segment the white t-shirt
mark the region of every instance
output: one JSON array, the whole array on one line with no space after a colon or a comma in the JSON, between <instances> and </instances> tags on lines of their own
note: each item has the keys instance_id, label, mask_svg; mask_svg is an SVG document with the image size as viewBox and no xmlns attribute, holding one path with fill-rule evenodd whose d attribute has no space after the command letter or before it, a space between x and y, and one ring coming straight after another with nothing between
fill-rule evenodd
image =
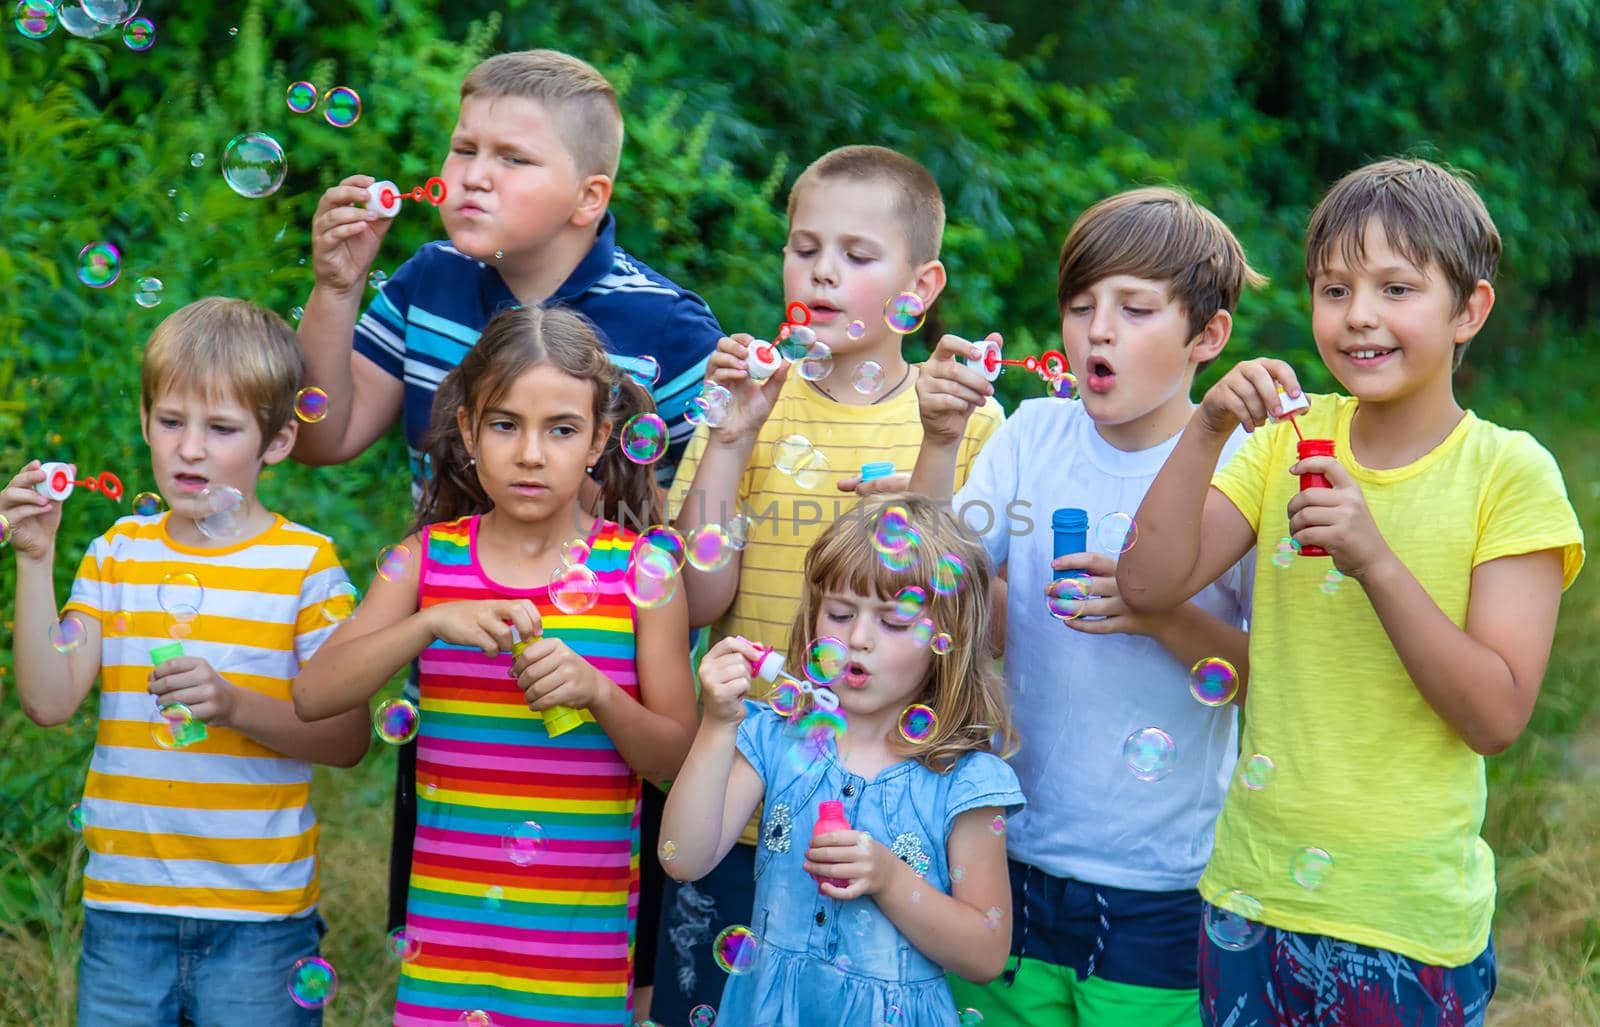
<instances>
[{"instance_id":1,"label":"white t-shirt","mask_svg":"<svg viewBox=\"0 0 1600 1027\"><path fill-rule=\"evenodd\" d=\"M1103 519L1119 513L1133 516L1177 440L1177 436L1145 451L1120 452L1101 437L1080 402L1049 398L1025 401L982 450L954 507L980 536L996 566L1010 565L1004 671L1022 748L1011 760L1029 804L1007 825L1009 855L1053 875L1127 889L1166 891L1195 888L1211 851L1214 826L1237 757L1235 707L1207 708L1189 694L1189 670L1147 636L1080 634L1049 614L1044 589L1053 576L1053 510L1079 506L1088 512L1088 550L1106 552L1096 538ZM1223 621L1242 627L1248 617L1254 557L1248 556L1192 600ZM1158 727L1173 738L1174 763L1168 776L1152 782L1136 777L1123 758L1125 740L1145 727ZM1244 439L1242 431L1228 441L1223 463ZM1106 535L1119 522L1106 521Z\"/></svg>"}]
</instances>

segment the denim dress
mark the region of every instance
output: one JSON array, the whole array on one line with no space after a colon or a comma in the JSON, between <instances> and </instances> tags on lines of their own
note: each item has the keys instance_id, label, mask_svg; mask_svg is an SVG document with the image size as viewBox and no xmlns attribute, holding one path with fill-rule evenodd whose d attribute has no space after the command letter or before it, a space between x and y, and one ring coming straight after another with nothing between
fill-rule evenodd
<instances>
[{"instance_id":1,"label":"denim dress","mask_svg":"<svg viewBox=\"0 0 1600 1027\"><path fill-rule=\"evenodd\" d=\"M1007 763L989 753L968 753L943 775L909 759L893 765L869 781L841 766L831 740L815 741L799 736L766 704L748 703L736 744L764 781L764 812L756 859L756 892L752 928L759 942L750 972L728 977L717 1022L758 1027L822 1027L895 1025L899 1027L959 1027L944 969L917 950L868 896L845 903L819 894L817 881L802 868L822 800L840 799L853 829L867 832L911 866L933 888L948 895L952 884L946 842L955 817L972 808L999 807L1009 816L1024 803L1017 779Z\"/></svg>"}]
</instances>

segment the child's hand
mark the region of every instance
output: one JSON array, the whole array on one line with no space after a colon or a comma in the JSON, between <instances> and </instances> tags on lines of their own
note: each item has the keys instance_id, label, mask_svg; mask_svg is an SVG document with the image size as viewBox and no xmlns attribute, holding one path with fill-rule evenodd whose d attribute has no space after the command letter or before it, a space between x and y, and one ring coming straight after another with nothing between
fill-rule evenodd
<instances>
[{"instance_id":1,"label":"child's hand","mask_svg":"<svg viewBox=\"0 0 1600 1027\"><path fill-rule=\"evenodd\" d=\"M50 558L61 516L61 503L47 499L33 487L46 479L39 460L32 460L15 475L0 494L0 514L9 526L6 530L6 537L20 559L43 560Z\"/></svg>"},{"instance_id":2,"label":"child's hand","mask_svg":"<svg viewBox=\"0 0 1600 1027\"><path fill-rule=\"evenodd\" d=\"M1333 457L1318 456L1301 460L1290 468L1290 474L1320 474L1326 477L1332 487L1307 489L1296 494L1288 503L1289 527L1293 538L1303 546L1320 546L1331 556L1335 567L1346 576L1362 581L1377 566L1393 555L1365 502L1364 493L1349 471Z\"/></svg>"},{"instance_id":3,"label":"child's hand","mask_svg":"<svg viewBox=\"0 0 1600 1027\"><path fill-rule=\"evenodd\" d=\"M931 441L947 444L959 441L963 437L968 419L994 392L993 385L978 368L965 362L981 355L983 348L956 335L944 335L926 362L922 364L916 385L919 411L925 437ZM998 333L992 333L986 338L997 341L1001 338Z\"/></svg>"},{"instance_id":4,"label":"child's hand","mask_svg":"<svg viewBox=\"0 0 1600 1027\"><path fill-rule=\"evenodd\" d=\"M733 398L723 422L712 431L715 436L727 441L752 441L770 415L792 364L787 362L765 382L758 383L749 378L746 361L751 348L758 341L747 333L737 333L733 336L721 338L716 349L709 357L707 367L707 380L730 389Z\"/></svg>"},{"instance_id":5,"label":"child's hand","mask_svg":"<svg viewBox=\"0 0 1600 1027\"><path fill-rule=\"evenodd\" d=\"M820 879L823 893L842 901L879 893L889 884L891 874L901 862L888 848L864 831L850 830L825 833L814 838L807 850L803 869ZM845 880L849 884L842 888L827 879Z\"/></svg>"},{"instance_id":6,"label":"child's hand","mask_svg":"<svg viewBox=\"0 0 1600 1027\"><path fill-rule=\"evenodd\" d=\"M743 720L745 713L743 702L750 692L752 684L752 662L760 659L760 653L750 642L738 636L729 636L716 643L707 653L699 667L703 720L727 724L737 724Z\"/></svg>"},{"instance_id":7,"label":"child's hand","mask_svg":"<svg viewBox=\"0 0 1600 1027\"><path fill-rule=\"evenodd\" d=\"M313 266L317 285L343 293L361 294L366 287L368 271L393 220L376 212L356 205L368 202L367 187L376 180L367 175L353 175L326 191L319 202L312 223Z\"/></svg>"},{"instance_id":8,"label":"child's hand","mask_svg":"<svg viewBox=\"0 0 1600 1027\"><path fill-rule=\"evenodd\" d=\"M1146 636L1154 634L1161 616L1135 612L1129 608L1121 597L1116 577L1116 560L1102 553L1080 552L1057 557L1050 563L1053 570L1086 570L1090 577L1049 582L1045 590L1047 595L1065 595L1075 599L1079 615L1063 622L1067 627L1084 634L1106 634L1121 633ZM1084 620L1088 617L1105 619Z\"/></svg>"},{"instance_id":9,"label":"child's hand","mask_svg":"<svg viewBox=\"0 0 1600 1027\"><path fill-rule=\"evenodd\" d=\"M182 703L202 722L225 727L230 726L237 702L236 686L230 684L203 658L192 656L171 658L152 668L147 689L161 707L173 703Z\"/></svg>"},{"instance_id":10,"label":"child's hand","mask_svg":"<svg viewBox=\"0 0 1600 1027\"><path fill-rule=\"evenodd\" d=\"M559 639L541 638L525 647L513 662L510 673L524 693L529 709L543 711L557 705L579 708L590 708L603 704L610 692L612 684L594 666Z\"/></svg>"},{"instance_id":11,"label":"child's hand","mask_svg":"<svg viewBox=\"0 0 1600 1027\"><path fill-rule=\"evenodd\" d=\"M910 488L911 476L910 472L898 472L862 483L859 474L841 480L837 486L840 491L855 494L863 499L882 494L907 492Z\"/></svg>"},{"instance_id":12,"label":"child's hand","mask_svg":"<svg viewBox=\"0 0 1600 1027\"><path fill-rule=\"evenodd\" d=\"M542 632L542 621L534 604L527 599L507 600L449 601L427 608L422 614L431 633L438 639L452 644L479 648L487 657L510 651L516 640L512 628L524 639L537 638Z\"/></svg>"},{"instance_id":13,"label":"child's hand","mask_svg":"<svg viewBox=\"0 0 1600 1027\"><path fill-rule=\"evenodd\" d=\"M1248 433L1263 425L1279 411L1280 405L1277 390L1280 384L1289 397L1300 397L1301 390L1293 369L1284 361L1268 358L1259 358L1238 363L1207 392L1200 405L1201 422L1213 433L1223 435L1231 433L1235 424L1242 424Z\"/></svg>"}]
</instances>

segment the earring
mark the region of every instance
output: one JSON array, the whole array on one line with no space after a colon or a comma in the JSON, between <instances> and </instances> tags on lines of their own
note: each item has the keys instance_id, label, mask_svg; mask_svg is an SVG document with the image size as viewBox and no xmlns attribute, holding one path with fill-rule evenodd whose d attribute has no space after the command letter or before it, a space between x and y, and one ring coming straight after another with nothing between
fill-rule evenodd
<instances>
[{"instance_id":1,"label":"earring","mask_svg":"<svg viewBox=\"0 0 1600 1027\"><path fill-rule=\"evenodd\" d=\"M475 466L476 462L475 457L469 456L469 466Z\"/></svg>"},{"instance_id":2,"label":"earring","mask_svg":"<svg viewBox=\"0 0 1600 1027\"><path fill-rule=\"evenodd\" d=\"M593 465L589 465L591 466L586 467L586 473L592 474L593 470Z\"/></svg>"}]
</instances>

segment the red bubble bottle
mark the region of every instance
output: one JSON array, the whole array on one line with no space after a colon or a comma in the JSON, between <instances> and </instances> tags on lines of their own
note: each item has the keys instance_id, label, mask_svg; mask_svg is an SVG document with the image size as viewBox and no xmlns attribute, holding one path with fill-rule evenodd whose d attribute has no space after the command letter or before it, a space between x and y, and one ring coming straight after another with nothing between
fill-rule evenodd
<instances>
[{"instance_id":1,"label":"red bubble bottle","mask_svg":"<svg viewBox=\"0 0 1600 1027\"><path fill-rule=\"evenodd\" d=\"M1300 439L1297 445L1298 459L1303 460L1312 457L1324 456L1332 458L1335 454L1335 442L1331 439L1311 439ZM1331 483L1324 474L1300 474L1300 491L1312 488L1332 488ZM1321 557L1330 555L1322 547L1311 545L1302 545L1299 550L1299 556Z\"/></svg>"},{"instance_id":2,"label":"red bubble bottle","mask_svg":"<svg viewBox=\"0 0 1600 1027\"><path fill-rule=\"evenodd\" d=\"M819 803L819 815L814 828L812 838L813 845L820 835L832 832L851 830L851 826L844 812L842 802L838 800L824 800ZM818 877L820 895L823 883L829 883L840 889L849 887L850 881L836 878L822 878Z\"/></svg>"}]
</instances>

